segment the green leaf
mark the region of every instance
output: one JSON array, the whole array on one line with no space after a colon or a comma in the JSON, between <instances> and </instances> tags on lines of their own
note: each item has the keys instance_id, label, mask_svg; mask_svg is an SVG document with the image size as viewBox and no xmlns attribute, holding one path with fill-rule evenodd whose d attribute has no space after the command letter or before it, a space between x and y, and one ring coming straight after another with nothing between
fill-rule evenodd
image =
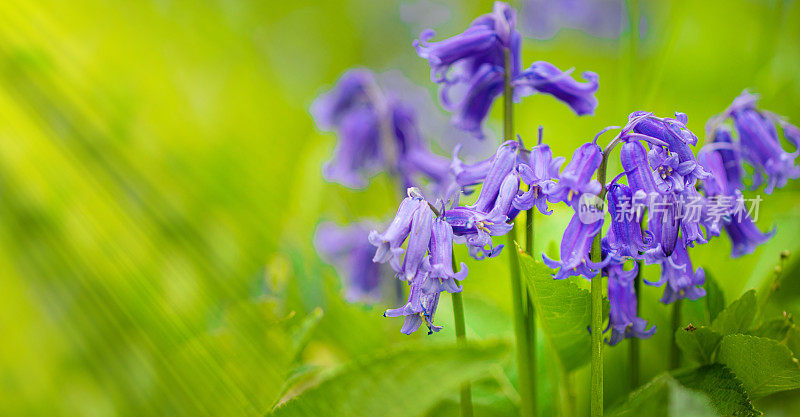
<instances>
[{"instance_id":1,"label":"green leaf","mask_svg":"<svg viewBox=\"0 0 800 417\"><path fill-rule=\"evenodd\" d=\"M509 350L508 344L496 342L480 342L461 347L454 344L424 346L417 344L381 355L352 362L325 380L274 409L272 416L314 416L325 415L348 416L390 416L404 417L421 415L440 400L455 391L462 382L486 375L487 370L503 358ZM403 401L401 407L390 407L386 404Z\"/></svg>"},{"instance_id":2,"label":"green leaf","mask_svg":"<svg viewBox=\"0 0 800 417\"><path fill-rule=\"evenodd\" d=\"M661 416L665 417L706 416L743 416L750 417L763 415L755 410L741 383L732 372L719 363L675 372L671 375L667 373L659 375L649 383L630 394L626 401L608 414L613 417L633 416Z\"/></svg>"},{"instance_id":3,"label":"green leaf","mask_svg":"<svg viewBox=\"0 0 800 417\"><path fill-rule=\"evenodd\" d=\"M684 370L673 372L673 377L685 387L706 394L717 413L727 416L759 416L763 414L754 408L742 384L730 370L721 364L704 365L694 370Z\"/></svg>"},{"instance_id":4,"label":"green leaf","mask_svg":"<svg viewBox=\"0 0 800 417\"><path fill-rule=\"evenodd\" d=\"M704 298L705 303L709 316L709 322L713 322L721 311L725 309L725 299L723 291L717 282L710 273L706 271L704 288L706 291L706 295Z\"/></svg>"},{"instance_id":5,"label":"green leaf","mask_svg":"<svg viewBox=\"0 0 800 417\"><path fill-rule=\"evenodd\" d=\"M551 275L553 271L541 263L535 261L529 256L525 254L520 254L520 261L522 273L527 283L541 328L564 368L568 372L576 369L588 362L590 355L590 335L587 329L590 324L591 303L589 291L580 288L571 280L554 280Z\"/></svg>"},{"instance_id":6,"label":"green leaf","mask_svg":"<svg viewBox=\"0 0 800 417\"><path fill-rule=\"evenodd\" d=\"M772 339L746 335L727 335L722 338L716 360L724 364L733 371L742 382L745 388L752 398L757 398L777 392L791 389L800 388L800 367L787 346L783 345Z\"/></svg>"},{"instance_id":7,"label":"green leaf","mask_svg":"<svg viewBox=\"0 0 800 417\"><path fill-rule=\"evenodd\" d=\"M794 326L793 322L786 316L766 321L754 330L752 330L746 333L750 335L772 339L781 342L785 340L788 333Z\"/></svg>"},{"instance_id":8,"label":"green leaf","mask_svg":"<svg viewBox=\"0 0 800 417\"><path fill-rule=\"evenodd\" d=\"M693 330L681 329L676 330L676 342L687 357L702 364L707 364L712 363L713 354L720 342L722 335L711 329L705 327L701 327Z\"/></svg>"},{"instance_id":9,"label":"green leaf","mask_svg":"<svg viewBox=\"0 0 800 417\"><path fill-rule=\"evenodd\" d=\"M749 290L740 298L729 305L725 310L721 311L712 324L711 328L717 332L723 335L738 333L742 333L749 330L755 316L756 310L756 298L754 290Z\"/></svg>"}]
</instances>

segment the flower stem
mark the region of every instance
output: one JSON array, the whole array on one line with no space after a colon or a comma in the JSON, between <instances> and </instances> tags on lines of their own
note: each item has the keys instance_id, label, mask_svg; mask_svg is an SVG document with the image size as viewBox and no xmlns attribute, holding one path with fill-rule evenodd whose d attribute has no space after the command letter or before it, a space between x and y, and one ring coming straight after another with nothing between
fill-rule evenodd
<instances>
[{"instance_id":1,"label":"flower stem","mask_svg":"<svg viewBox=\"0 0 800 417\"><path fill-rule=\"evenodd\" d=\"M522 417L530 417L534 416L533 405L533 396L530 391L532 375L530 371L529 353L528 336L526 332L526 322L527 316L524 310L523 293L518 255L516 248L516 227L512 227L508 234L508 241L507 250L509 254L512 304L513 309L518 379L518 388L520 395L520 412ZM507 47L504 51L504 105L503 109L504 121L504 140L512 140L514 135L513 130L513 94L511 82L511 67L510 52Z\"/></svg>"},{"instance_id":2,"label":"flower stem","mask_svg":"<svg viewBox=\"0 0 800 417\"><path fill-rule=\"evenodd\" d=\"M528 338L527 342L528 350L529 371L531 376L530 386L532 409L535 416L537 413L537 398L538 394L537 385L537 340L535 314L532 297L530 291L525 290L525 305L526 316L525 325L525 331ZM534 209L532 208L526 212L526 250L529 256L533 257L534 219Z\"/></svg>"},{"instance_id":3,"label":"flower stem","mask_svg":"<svg viewBox=\"0 0 800 417\"><path fill-rule=\"evenodd\" d=\"M603 350L602 327L603 320L602 301L603 284L602 275L599 271L596 276L592 278L590 290L591 296L591 339L590 343L591 349L591 390L590 413L592 417L601 417L603 413ZM610 142L602 152L603 156L596 178L601 185L599 199L604 202L607 190L605 186L608 157L618 141L619 136ZM602 227L592 242L590 255L593 262L600 263L602 258L601 249Z\"/></svg>"},{"instance_id":4,"label":"flower stem","mask_svg":"<svg viewBox=\"0 0 800 417\"><path fill-rule=\"evenodd\" d=\"M672 327L669 359L669 369L677 369L680 365L681 357L681 353L676 341L676 332L681 326L681 311L682 299L677 299L672 306Z\"/></svg>"},{"instance_id":5,"label":"flower stem","mask_svg":"<svg viewBox=\"0 0 800 417\"><path fill-rule=\"evenodd\" d=\"M462 296L461 292L452 293L452 299L456 339L460 345L466 344L465 322ZM471 386L469 381L461 385L460 392L460 408L462 417L473 417L473 409L471 395ZM453 252L452 259L453 269L457 268L457 263Z\"/></svg>"}]
</instances>

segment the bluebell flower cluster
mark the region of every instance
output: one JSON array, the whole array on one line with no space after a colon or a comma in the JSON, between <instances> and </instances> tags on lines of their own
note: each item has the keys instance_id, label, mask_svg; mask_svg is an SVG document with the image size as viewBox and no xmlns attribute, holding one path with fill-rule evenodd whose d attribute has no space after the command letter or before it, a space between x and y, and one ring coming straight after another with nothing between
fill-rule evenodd
<instances>
[{"instance_id":1,"label":"bluebell flower cluster","mask_svg":"<svg viewBox=\"0 0 800 417\"><path fill-rule=\"evenodd\" d=\"M457 272L451 264L453 244L464 244L472 258L479 260L497 256L504 247L493 243L493 237L505 235L512 229L515 217L522 211L537 207L544 214L548 214L547 200L560 175L558 169L565 159L554 158L548 145L542 144L526 150L521 141L507 141L499 146L494 155L486 160L466 165L455 156L450 166L461 192L470 193L476 185L482 185L474 204L460 206L457 199L451 201L449 207L440 200L429 203L418 189L410 188L406 199L401 203L394 220L383 232L371 231L369 239L376 249L373 260L378 263L388 263L394 270L397 277L411 285L408 301L402 308L387 310L386 317L405 316L402 332L411 333L426 324L430 333L440 328L432 323L439 295L443 291L454 293L463 290L458 283L467 276L467 268L463 263Z\"/></svg>"},{"instance_id":2,"label":"bluebell flower cluster","mask_svg":"<svg viewBox=\"0 0 800 417\"><path fill-rule=\"evenodd\" d=\"M442 193L450 183L450 178L447 159L432 152L421 134L413 107L402 100L396 92L382 90L373 73L365 69L353 69L344 73L332 90L320 96L312 105L311 112L320 130L336 132L338 140L332 159L325 164L323 171L326 180L338 183L351 188L364 188L372 176L385 171L399 179L404 189L421 181L429 182Z\"/></svg>"},{"instance_id":3,"label":"bluebell flower cluster","mask_svg":"<svg viewBox=\"0 0 800 417\"><path fill-rule=\"evenodd\" d=\"M429 42L436 34L432 29L424 30L413 44L419 56L427 60L431 68L431 81L440 84L440 102L445 108L453 113L452 124L480 138L484 137L483 126L487 115L495 99L503 94L506 69L511 77L509 81L513 86L515 100L536 93L550 94L567 104L579 115L593 114L598 102L594 96L598 88L598 75L592 72L583 72L584 83L574 81L569 74L546 62L535 62L527 69L521 70L521 35L517 28L517 11L505 2L494 2L493 11L474 20L464 32L437 42Z\"/></svg>"}]
</instances>

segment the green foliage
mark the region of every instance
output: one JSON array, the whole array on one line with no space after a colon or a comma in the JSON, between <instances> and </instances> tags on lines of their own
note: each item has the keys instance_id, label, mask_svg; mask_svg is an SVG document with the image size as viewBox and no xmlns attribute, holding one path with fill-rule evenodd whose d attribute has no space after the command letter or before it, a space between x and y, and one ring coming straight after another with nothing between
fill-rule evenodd
<instances>
[{"instance_id":1,"label":"green foliage","mask_svg":"<svg viewBox=\"0 0 800 417\"><path fill-rule=\"evenodd\" d=\"M706 272L704 288L706 290L706 294L703 299L705 304L710 322L713 322L721 311L725 308L725 297L721 288L711 273Z\"/></svg>"},{"instance_id":2,"label":"green foliage","mask_svg":"<svg viewBox=\"0 0 800 417\"><path fill-rule=\"evenodd\" d=\"M613 417L634 416L677 417L690 416L758 416L762 415L752 405L742 385L732 373L722 365L716 364L687 369L661 375L631 394L624 403L615 408L609 415Z\"/></svg>"},{"instance_id":3,"label":"green foliage","mask_svg":"<svg viewBox=\"0 0 800 417\"><path fill-rule=\"evenodd\" d=\"M713 362L713 355L720 342L722 335L711 329L703 327L692 329L680 329L676 330L676 342L685 355L690 359L703 364L708 364Z\"/></svg>"},{"instance_id":4,"label":"green foliage","mask_svg":"<svg viewBox=\"0 0 800 417\"><path fill-rule=\"evenodd\" d=\"M572 280L556 280L552 278L553 271L540 262L536 262L529 256L525 254L520 254L520 259L522 274L527 283L541 328L551 347L556 351L560 363L567 372L572 371L587 363L590 357L590 335L587 331L590 322L591 304L589 291L578 287Z\"/></svg>"},{"instance_id":5,"label":"green foliage","mask_svg":"<svg viewBox=\"0 0 800 417\"><path fill-rule=\"evenodd\" d=\"M756 299L754 290L750 290L741 297L719 313L712 323L711 328L719 334L724 335L744 332L749 329L755 317L756 309Z\"/></svg>"},{"instance_id":6,"label":"green foliage","mask_svg":"<svg viewBox=\"0 0 800 417\"><path fill-rule=\"evenodd\" d=\"M450 345L412 346L377 356L356 360L318 384L279 405L271 415L278 417L334 415L338 416L369 417L379 415L388 417L419 416L443 397L458 389L461 382L486 375L489 368L503 358L509 350L507 343L483 342L464 346Z\"/></svg>"},{"instance_id":7,"label":"green foliage","mask_svg":"<svg viewBox=\"0 0 800 417\"><path fill-rule=\"evenodd\" d=\"M746 390L753 399L781 391L800 388L800 367L787 346L779 343L775 340L753 336L736 334L723 337L717 357L719 362L724 364L732 370L741 381Z\"/></svg>"}]
</instances>

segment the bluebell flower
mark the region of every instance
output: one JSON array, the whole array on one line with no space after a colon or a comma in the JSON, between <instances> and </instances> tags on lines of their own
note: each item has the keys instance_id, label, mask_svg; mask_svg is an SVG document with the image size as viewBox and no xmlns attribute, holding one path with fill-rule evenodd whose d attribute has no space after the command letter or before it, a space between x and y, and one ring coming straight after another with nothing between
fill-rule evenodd
<instances>
[{"instance_id":1,"label":"bluebell flower","mask_svg":"<svg viewBox=\"0 0 800 417\"><path fill-rule=\"evenodd\" d=\"M734 144L733 138L729 127L724 125L717 128L714 134L713 143L715 144L716 152L720 157L724 170L724 176L718 177L720 180L725 179L727 189L729 193L734 189L744 190L743 178L745 177L745 171L743 167L743 161L738 146Z\"/></svg>"},{"instance_id":2,"label":"bluebell flower","mask_svg":"<svg viewBox=\"0 0 800 417\"><path fill-rule=\"evenodd\" d=\"M390 262L391 267L399 273L402 269L400 258L404 251L401 247L410 233L413 216L420 209L428 210L427 205L420 196L410 195L402 201L394 218L383 234L375 230L371 231L368 237L369 242L377 248L372 261L378 263Z\"/></svg>"},{"instance_id":3,"label":"bluebell flower","mask_svg":"<svg viewBox=\"0 0 800 417\"><path fill-rule=\"evenodd\" d=\"M645 254L645 259L648 264L660 262L665 258L671 256L676 247L680 243L678 239L681 225L681 219L679 215L679 208L674 194L666 194L664 195L658 195L650 201L648 225L648 230L652 233L657 244L655 248L648 250Z\"/></svg>"},{"instance_id":4,"label":"bluebell flower","mask_svg":"<svg viewBox=\"0 0 800 417\"><path fill-rule=\"evenodd\" d=\"M533 147L530 151L528 164L519 164L517 168L520 177L522 181L529 185L529 189L521 195L515 198L513 203L516 208L520 210L527 210L535 206L542 214L549 215L553 212L548 210L547 201L547 197L552 191L552 189L555 185L555 181L559 176L559 170L566 158L560 157L553 158L552 152L550 148L547 144L541 144Z\"/></svg>"},{"instance_id":5,"label":"bluebell flower","mask_svg":"<svg viewBox=\"0 0 800 417\"><path fill-rule=\"evenodd\" d=\"M624 267L624 262L612 262L603 269L603 275L608 277L608 299L610 307L608 326L606 330L611 330L611 336L605 341L610 345L615 345L626 338L634 338L645 339L650 337L656 332L656 325L647 328L647 321L638 316L636 292L634 283L638 270L638 265L633 262L633 269L626 271Z\"/></svg>"},{"instance_id":6,"label":"bluebell flower","mask_svg":"<svg viewBox=\"0 0 800 417\"><path fill-rule=\"evenodd\" d=\"M622 130L625 135L648 141L655 146L662 142L669 154L677 154L677 164L673 167L669 166L673 171L683 177L685 184L694 184L696 180L705 178L709 175L697 161L691 147L697 143L697 137L686 127L687 119L684 113L676 113L676 118L662 118L654 116L650 113L638 111L633 113L629 116L629 124ZM664 172L658 172L659 176Z\"/></svg>"},{"instance_id":7,"label":"bluebell flower","mask_svg":"<svg viewBox=\"0 0 800 417\"><path fill-rule=\"evenodd\" d=\"M407 303L401 307L394 309L389 309L384 312L384 317L405 317L401 332L405 334L409 335L416 331L424 322L428 328L428 334L439 331L442 327L433 324L433 319L438 304L440 292L425 293L422 287L427 279L428 273L420 269L417 274L410 282L411 284Z\"/></svg>"},{"instance_id":8,"label":"bluebell flower","mask_svg":"<svg viewBox=\"0 0 800 417\"><path fill-rule=\"evenodd\" d=\"M401 278L410 282L418 273L419 269L423 267L427 251L430 243L432 232L432 226L434 218L434 213L430 210L426 201L423 200L418 202L418 209L414 212L408 237L408 242L405 256L403 260L402 271L398 271Z\"/></svg>"},{"instance_id":9,"label":"bluebell flower","mask_svg":"<svg viewBox=\"0 0 800 417\"><path fill-rule=\"evenodd\" d=\"M513 170L508 173L502 182L493 206L487 215L491 218L501 216L505 216L510 219L514 219L520 210L513 206L514 199L518 196L520 185L520 180L519 175L516 170Z\"/></svg>"},{"instance_id":10,"label":"bluebell flower","mask_svg":"<svg viewBox=\"0 0 800 417\"><path fill-rule=\"evenodd\" d=\"M774 228L766 233L761 232L749 216L734 216L724 225L724 229L730 238L732 245L732 252L731 256L735 258L752 253L757 247L770 239L777 232Z\"/></svg>"},{"instance_id":11,"label":"bluebell flower","mask_svg":"<svg viewBox=\"0 0 800 417\"><path fill-rule=\"evenodd\" d=\"M371 100L369 91L375 83L373 75L370 71L363 69L352 69L342 75L333 89L315 100L311 108L311 112L318 126L324 130L333 130L352 109L370 105Z\"/></svg>"},{"instance_id":12,"label":"bluebell flower","mask_svg":"<svg viewBox=\"0 0 800 417\"><path fill-rule=\"evenodd\" d=\"M514 95L516 99L537 93L550 94L566 104L578 115L593 115L598 103L595 94L599 87L599 77L595 72L585 71L581 76L588 82L584 83L578 82L571 78L568 72L563 72L553 65L544 61L536 61L529 68L521 72L513 81Z\"/></svg>"},{"instance_id":13,"label":"bluebell flower","mask_svg":"<svg viewBox=\"0 0 800 417\"><path fill-rule=\"evenodd\" d=\"M653 174L648 163L648 156L647 151L641 143L637 140L633 140L624 143L621 148L620 155L620 161L625 172L628 183L633 193L642 192L648 196L657 193L656 185Z\"/></svg>"},{"instance_id":14,"label":"bluebell flower","mask_svg":"<svg viewBox=\"0 0 800 417\"><path fill-rule=\"evenodd\" d=\"M795 163L800 151L789 153L782 148L776 127L781 127L785 138L796 146L797 128L769 112L761 110L756 107L758 96L750 93L745 90L724 113L714 118L709 121L709 128L716 136L716 130L729 118L733 120L733 125L736 131L738 140L736 148L741 156L754 169L752 189L758 189L766 180L765 193L770 194L777 188L781 188L787 184L788 180L800 178L800 168Z\"/></svg>"},{"instance_id":15,"label":"bluebell flower","mask_svg":"<svg viewBox=\"0 0 800 417\"><path fill-rule=\"evenodd\" d=\"M576 207L578 200L582 194L588 193L589 194L598 195L602 189L601 185L597 180L593 180L592 177L599 167L602 161L602 155L600 147L595 142L588 142L581 146L574 152L571 160L560 174L558 183L552 187L548 201L553 203L564 202L573 207Z\"/></svg>"},{"instance_id":16,"label":"bluebell flower","mask_svg":"<svg viewBox=\"0 0 800 417\"><path fill-rule=\"evenodd\" d=\"M456 273L453 269L452 260L453 243L454 235L452 226L441 217L433 220L432 233L432 237L430 241L429 250L430 255L426 260L426 264L425 269L429 271L427 282L423 285L423 290L427 293L446 291L451 293L460 292L462 288L455 282L463 280L467 276L468 272L467 266L462 262L460 265L460 271Z\"/></svg>"},{"instance_id":17,"label":"bluebell flower","mask_svg":"<svg viewBox=\"0 0 800 417\"><path fill-rule=\"evenodd\" d=\"M503 245L494 246L491 237L496 236L501 236L506 234L512 229L513 225L508 223L508 217L502 214L490 219L487 213L466 207L457 207L445 210L443 214L444 219L451 225L456 236L455 242L467 245L470 256L477 260L487 257L495 257L501 252Z\"/></svg>"},{"instance_id":18,"label":"bluebell flower","mask_svg":"<svg viewBox=\"0 0 800 417\"><path fill-rule=\"evenodd\" d=\"M519 151L521 146L518 141L506 141L499 147L483 182L478 199L471 207L478 211L486 213L490 212L494 206L502 184L505 179L514 169L517 164Z\"/></svg>"},{"instance_id":19,"label":"bluebell flower","mask_svg":"<svg viewBox=\"0 0 800 417\"><path fill-rule=\"evenodd\" d=\"M706 292L702 287L705 281L705 276L703 268L698 268L694 270L686 247L681 240L679 241L672 254L660 262L661 266L661 277L659 281L654 283L644 280L646 284L657 286L665 285L664 293L660 301L666 304L672 303L679 299L683 299L696 300L704 296Z\"/></svg>"},{"instance_id":20,"label":"bluebell flower","mask_svg":"<svg viewBox=\"0 0 800 417\"><path fill-rule=\"evenodd\" d=\"M608 210L611 217L611 223L607 233L602 239L608 251L618 258L629 257L636 259L642 259L643 253L652 248L655 243L653 234L648 231L642 231L640 223L643 207L646 202L644 198L634 199L632 191L627 185L617 183L613 180L608 189Z\"/></svg>"},{"instance_id":21,"label":"bluebell flower","mask_svg":"<svg viewBox=\"0 0 800 417\"><path fill-rule=\"evenodd\" d=\"M588 224L581 220L577 210L564 232L560 246L561 261L552 260L543 254L543 261L550 269L558 269L557 273L552 276L556 279L560 279L580 275L590 279L594 277L599 273L605 262L593 263L590 258L590 251L593 238L601 231L603 224L603 219Z\"/></svg>"},{"instance_id":22,"label":"bluebell flower","mask_svg":"<svg viewBox=\"0 0 800 417\"><path fill-rule=\"evenodd\" d=\"M516 28L516 10L504 2L495 2L493 12L479 17L473 21L469 28L462 33L439 42L429 42L435 35L435 31L425 30L413 44L419 56L428 60L431 67L431 81L441 84L440 97L443 107L455 113L453 124L482 138L482 128L483 122L493 101L503 92L504 60L505 49L509 51L512 77L520 72L520 58L521 36ZM461 96L454 99L451 95L452 90L459 90Z\"/></svg>"},{"instance_id":23,"label":"bluebell flower","mask_svg":"<svg viewBox=\"0 0 800 417\"><path fill-rule=\"evenodd\" d=\"M344 284L346 299L351 302L374 302L380 299L381 293L381 282L383 278L390 278L393 274L387 266L372 262L374 247L366 240L371 225L361 222L343 226L338 226L332 223L323 223L317 228L314 239L315 247L317 251L325 261L333 265Z\"/></svg>"},{"instance_id":24,"label":"bluebell flower","mask_svg":"<svg viewBox=\"0 0 800 417\"><path fill-rule=\"evenodd\" d=\"M669 153L666 149L659 147L651 149L648 153L648 161L653 173L657 189L660 193L680 193L684 190L685 182L684 177L677 171L679 163L678 159L678 155Z\"/></svg>"}]
</instances>

